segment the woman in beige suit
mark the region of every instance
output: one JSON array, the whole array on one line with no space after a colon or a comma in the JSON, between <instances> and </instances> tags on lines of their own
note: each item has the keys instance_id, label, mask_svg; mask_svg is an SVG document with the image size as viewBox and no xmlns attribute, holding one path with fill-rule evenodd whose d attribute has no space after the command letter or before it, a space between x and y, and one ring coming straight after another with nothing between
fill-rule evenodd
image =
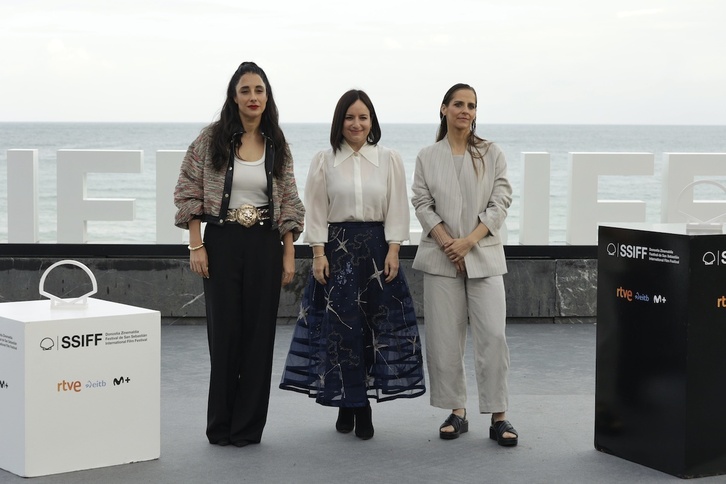
<instances>
[{"instance_id":1,"label":"woman in beige suit","mask_svg":"<svg viewBox=\"0 0 726 484\"><path fill-rule=\"evenodd\" d=\"M412 267L424 272L424 303L427 363L430 379L430 399L433 406L453 410L439 429L441 439L454 439L468 431L465 403L467 394L463 360L468 322L472 333L480 413L491 413L490 438L505 446L518 445L518 434L505 416L508 405L508 386L509 352L505 336L506 302L502 275L507 272L501 233L511 200L511 187L506 176L506 159L498 146L475 135L477 98L474 88L465 84L455 84L445 95L440 108L440 124L436 143L421 150L416 161L411 199L424 232Z\"/></svg>"}]
</instances>

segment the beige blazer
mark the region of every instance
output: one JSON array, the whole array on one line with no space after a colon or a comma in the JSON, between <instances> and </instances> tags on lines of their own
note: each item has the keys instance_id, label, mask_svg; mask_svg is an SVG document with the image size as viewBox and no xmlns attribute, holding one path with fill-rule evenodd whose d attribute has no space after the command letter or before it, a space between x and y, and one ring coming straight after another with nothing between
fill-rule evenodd
<instances>
[{"instance_id":1,"label":"beige blazer","mask_svg":"<svg viewBox=\"0 0 726 484\"><path fill-rule=\"evenodd\" d=\"M460 174L457 175L448 138L422 149L417 157L412 190L412 203L423 230L422 236L412 267L431 274L456 277L456 268L429 234L433 227L443 222L449 233L455 238L465 237L471 233L481 221L491 233L479 241L465 257L468 278L479 278L505 274L507 270L502 241L500 235L511 201L512 188L508 180L505 156L496 144L491 144L484 158L484 167L478 162L478 175L474 168L471 155L466 151Z\"/></svg>"}]
</instances>

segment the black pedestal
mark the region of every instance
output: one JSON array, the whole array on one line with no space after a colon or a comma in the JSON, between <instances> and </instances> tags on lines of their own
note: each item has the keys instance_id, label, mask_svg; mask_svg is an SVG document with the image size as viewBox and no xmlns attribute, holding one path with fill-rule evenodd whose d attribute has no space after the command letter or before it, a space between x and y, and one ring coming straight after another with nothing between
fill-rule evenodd
<instances>
[{"instance_id":1,"label":"black pedestal","mask_svg":"<svg viewBox=\"0 0 726 484\"><path fill-rule=\"evenodd\" d=\"M726 235L686 235L683 225L665 231L643 229L604 227L599 228L598 260L595 446L598 450L683 478L706 476L726 473Z\"/></svg>"}]
</instances>

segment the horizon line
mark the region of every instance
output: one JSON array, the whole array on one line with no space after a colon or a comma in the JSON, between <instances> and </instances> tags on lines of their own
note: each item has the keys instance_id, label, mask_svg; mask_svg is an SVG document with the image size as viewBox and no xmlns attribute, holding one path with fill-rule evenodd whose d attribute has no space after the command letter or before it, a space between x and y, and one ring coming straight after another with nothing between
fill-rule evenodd
<instances>
[{"instance_id":1,"label":"horizon line","mask_svg":"<svg viewBox=\"0 0 726 484\"><path fill-rule=\"evenodd\" d=\"M536 122L523 122L519 123L511 122L489 122L487 123L478 123L477 126L490 126L494 125L511 126L647 126L678 127L682 126L703 127L726 127L726 124L720 124L704 123L700 124L650 123L570 123L558 122L554 123ZM56 121L14 121L0 120L0 124L181 124L194 124L204 126L211 124L211 122L197 121ZM438 122L381 122L381 125L424 125L437 126ZM310 121L280 121L280 125L293 124L324 125L330 125L329 121L322 122Z\"/></svg>"}]
</instances>

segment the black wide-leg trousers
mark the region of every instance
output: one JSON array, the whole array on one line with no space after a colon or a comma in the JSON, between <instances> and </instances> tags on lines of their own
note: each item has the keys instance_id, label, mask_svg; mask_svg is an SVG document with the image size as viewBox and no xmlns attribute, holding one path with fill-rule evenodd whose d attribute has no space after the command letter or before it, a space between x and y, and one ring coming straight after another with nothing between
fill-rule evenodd
<instances>
[{"instance_id":1,"label":"black wide-leg trousers","mask_svg":"<svg viewBox=\"0 0 726 484\"><path fill-rule=\"evenodd\" d=\"M263 226L258 224L249 228L233 223L217 226L207 223L204 238L209 264L209 278L204 280L208 336L211 364L206 433L211 444L226 440L232 443L260 443L268 411L276 321L281 287L282 263L282 249L279 231L270 229L268 220Z\"/></svg>"}]
</instances>

